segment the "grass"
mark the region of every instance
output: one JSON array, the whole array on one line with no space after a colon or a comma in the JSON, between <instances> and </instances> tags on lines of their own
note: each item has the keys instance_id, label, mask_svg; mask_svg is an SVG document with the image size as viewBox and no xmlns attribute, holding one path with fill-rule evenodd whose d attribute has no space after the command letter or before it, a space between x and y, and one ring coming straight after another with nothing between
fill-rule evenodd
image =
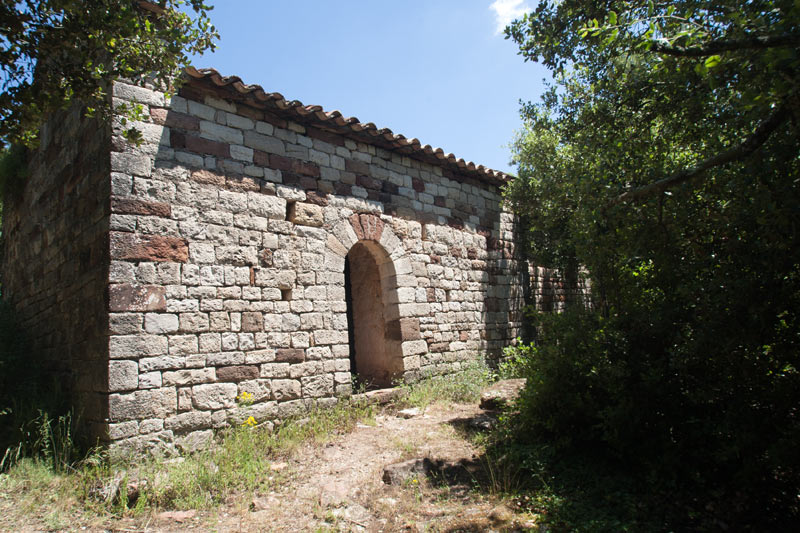
<instances>
[{"instance_id":1,"label":"grass","mask_svg":"<svg viewBox=\"0 0 800 533\"><path fill-rule=\"evenodd\" d=\"M140 482L145 481L147 504L142 508L177 509L211 509L223 503L233 494L258 492L269 489L271 485L279 483L288 474L283 471L274 473L270 467L272 463L289 457L296 448L305 443L323 444L336 435L350 431L360 421L374 417L373 407L360 402L340 402L335 407L315 410L303 418L286 421L272 430L244 425L221 432L218 446L187 456L184 460L165 464L157 461L148 462L145 467L136 469L135 474Z\"/></svg>"},{"instance_id":2,"label":"grass","mask_svg":"<svg viewBox=\"0 0 800 533\"><path fill-rule=\"evenodd\" d=\"M335 407L312 410L306 417L284 421L272 430L245 425L223 431L218 435L217 444L205 450L171 461L155 458L111 466L108 460L98 452L76 465L57 471L49 458L22 458L0 476L0 500L13 494L15 507L20 519L45 505L52 509L44 518L46 527L57 529L69 522L71 514L80 514L85 519L108 517L137 516L155 511L185 509L213 510L230 501L231 496L257 493L285 480L291 474L284 469L274 472L270 465L287 459L300 446L306 443L323 444L338 435L352 430L357 423L373 420L375 407L362 402L339 402Z\"/></svg>"},{"instance_id":3,"label":"grass","mask_svg":"<svg viewBox=\"0 0 800 533\"><path fill-rule=\"evenodd\" d=\"M398 403L402 406L424 408L435 403L473 403L479 401L481 392L484 387L491 383L492 373L483 359L477 359L468 363L460 372L439 376L434 376L412 384L402 384L398 386L405 391Z\"/></svg>"},{"instance_id":4,"label":"grass","mask_svg":"<svg viewBox=\"0 0 800 533\"><path fill-rule=\"evenodd\" d=\"M360 400L340 401L335 407L314 410L303 417L281 422L272 429L244 424L220 432L211 448L175 459L149 458L144 460L110 464L104 451L97 451L81 462L55 468L52 457L22 458L0 476L0 515L7 514L7 524L29 524L29 516L40 516L40 527L59 529L81 523L103 528L112 520L123 518L138 520L161 511L193 509L212 513L224 510L226 506L263 494L286 482L292 475L290 467L272 468L277 463L285 463L299 447L307 444L322 445L337 436L350 431L358 424L374 424L377 407ZM477 361L467 364L461 373L429 378L414 384L402 385L403 394L397 406L425 408L433 404L477 402L482 388L490 383L492 374L484 363ZM492 482L498 490L483 490L494 494L515 490L506 465L494 460L487 468L497 477ZM416 443L396 441L395 445L406 455L415 451ZM412 489L417 499L424 497L419 486ZM334 521L327 523L335 528L338 524Z\"/></svg>"}]
</instances>

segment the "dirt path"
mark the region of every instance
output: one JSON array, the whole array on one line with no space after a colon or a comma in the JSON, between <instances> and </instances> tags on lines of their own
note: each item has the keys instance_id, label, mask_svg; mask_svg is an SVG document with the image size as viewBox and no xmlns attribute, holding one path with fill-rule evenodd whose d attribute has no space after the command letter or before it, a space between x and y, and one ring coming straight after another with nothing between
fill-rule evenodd
<instances>
[{"instance_id":1,"label":"dirt path","mask_svg":"<svg viewBox=\"0 0 800 533\"><path fill-rule=\"evenodd\" d=\"M390 408L380 412L371 424L360 424L351 432L341 435L324 445L308 443L297 449L286 463L273 463L271 474L284 481L271 492L262 494L232 494L225 505L214 511L170 511L148 516L117 518L80 513L75 507L59 510L58 502L36 502L21 509L11 494L0 495L0 530L17 531L246 531L292 532L303 531L514 531L533 526L526 516L514 514L508 505L489 491L481 451L467 435L471 420L486 415L477 405L448 404L431 406L421 412L405 415ZM435 463L431 475L416 475L394 485L382 481L385 467L406 460L427 458Z\"/></svg>"},{"instance_id":2,"label":"dirt path","mask_svg":"<svg viewBox=\"0 0 800 533\"><path fill-rule=\"evenodd\" d=\"M476 482L470 471L479 467L475 448L459 429L483 412L476 405L455 405L444 407L434 406L415 416L405 418L394 413L377 415L374 426L361 424L353 431L322 446L305 445L285 467L290 473L288 482L275 491L230 506L216 517L189 515L163 514L147 526L150 531L177 531L193 528L204 529L210 526L218 531L506 531L521 523L501 501L472 489ZM382 482L384 467L408 459L425 457L439 461L450 475L438 475L431 479L419 475L396 486Z\"/></svg>"}]
</instances>

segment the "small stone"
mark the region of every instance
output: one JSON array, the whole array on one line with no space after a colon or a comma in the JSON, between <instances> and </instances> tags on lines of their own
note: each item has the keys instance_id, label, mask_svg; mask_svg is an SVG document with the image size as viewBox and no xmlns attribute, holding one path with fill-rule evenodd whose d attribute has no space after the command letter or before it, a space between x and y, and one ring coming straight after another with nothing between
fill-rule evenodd
<instances>
[{"instance_id":1,"label":"small stone","mask_svg":"<svg viewBox=\"0 0 800 533\"><path fill-rule=\"evenodd\" d=\"M421 412L419 408L410 408L406 409L398 411L398 417L408 419L418 416Z\"/></svg>"},{"instance_id":2,"label":"small stone","mask_svg":"<svg viewBox=\"0 0 800 533\"><path fill-rule=\"evenodd\" d=\"M514 516L513 512L509 508L504 505L501 505L494 508L489 514L489 519L496 524L502 524L507 523L513 520Z\"/></svg>"},{"instance_id":3,"label":"small stone","mask_svg":"<svg viewBox=\"0 0 800 533\"><path fill-rule=\"evenodd\" d=\"M173 521L178 523L182 523L195 517L197 511L193 510L189 510L187 511L168 511L162 512L157 515L160 520Z\"/></svg>"},{"instance_id":4,"label":"small stone","mask_svg":"<svg viewBox=\"0 0 800 533\"><path fill-rule=\"evenodd\" d=\"M497 422L495 418L486 414L480 414L469 420L469 425L472 429L480 431L487 431L491 429L495 426Z\"/></svg>"},{"instance_id":5,"label":"small stone","mask_svg":"<svg viewBox=\"0 0 800 533\"><path fill-rule=\"evenodd\" d=\"M417 458L398 463L392 464L385 467L382 478L383 482L390 485L401 485L407 480L425 476L434 469L435 465L429 458Z\"/></svg>"},{"instance_id":6,"label":"small stone","mask_svg":"<svg viewBox=\"0 0 800 533\"><path fill-rule=\"evenodd\" d=\"M486 410L501 410L511 405L516 399L523 388L525 388L526 378L503 380L497 382L484 391L481 396L480 407Z\"/></svg>"}]
</instances>

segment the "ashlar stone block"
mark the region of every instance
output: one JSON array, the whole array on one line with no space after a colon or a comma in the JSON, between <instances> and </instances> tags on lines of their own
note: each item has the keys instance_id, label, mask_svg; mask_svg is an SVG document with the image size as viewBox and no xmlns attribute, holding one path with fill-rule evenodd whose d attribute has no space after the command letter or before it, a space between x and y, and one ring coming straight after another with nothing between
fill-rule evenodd
<instances>
[{"instance_id":1,"label":"ashlar stone block","mask_svg":"<svg viewBox=\"0 0 800 533\"><path fill-rule=\"evenodd\" d=\"M203 409L216 410L234 407L238 389L236 383L217 383L215 384L203 384L192 387L193 403L194 407L198 409Z\"/></svg>"},{"instance_id":2,"label":"ashlar stone block","mask_svg":"<svg viewBox=\"0 0 800 533\"><path fill-rule=\"evenodd\" d=\"M110 392L117 392L137 389L139 384L138 375L138 363L134 361L122 360L115 360L109 362L108 386Z\"/></svg>"}]
</instances>

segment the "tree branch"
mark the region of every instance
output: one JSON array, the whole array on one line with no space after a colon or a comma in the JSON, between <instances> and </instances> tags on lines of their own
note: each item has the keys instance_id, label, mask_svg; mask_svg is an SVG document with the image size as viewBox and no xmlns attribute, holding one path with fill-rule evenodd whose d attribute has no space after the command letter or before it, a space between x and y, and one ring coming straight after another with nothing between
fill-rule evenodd
<instances>
[{"instance_id":1,"label":"tree branch","mask_svg":"<svg viewBox=\"0 0 800 533\"><path fill-rule=\"evenodd\" d=\"M739 144L715 156L709 158L690 168L682 170L667 177L653 183L627 191L616 198L611 205L639 199L681 184L696 178L708 169L741 159L750 154L764 144L771 134L778 126L789 118L789 114L785 106L781 106L776 112L762 122L752 134Z\"/></svg>"},{"instance_id":2,"label":"tree branch","mask_svg":"<svg viewBox=\"0 0 800 533\"><path fill-rule=\"evenodd\" d=\"M669 55L687 57L704 57L727 51L746 49L761 49L791 46L795 47L800 46L800 34L796 33L784 33L786 34L753 37L744 39L713 41L701 46L691 46L687 47L673 46L654 41L650 50Z\"/></svg>"}]
</instances>

